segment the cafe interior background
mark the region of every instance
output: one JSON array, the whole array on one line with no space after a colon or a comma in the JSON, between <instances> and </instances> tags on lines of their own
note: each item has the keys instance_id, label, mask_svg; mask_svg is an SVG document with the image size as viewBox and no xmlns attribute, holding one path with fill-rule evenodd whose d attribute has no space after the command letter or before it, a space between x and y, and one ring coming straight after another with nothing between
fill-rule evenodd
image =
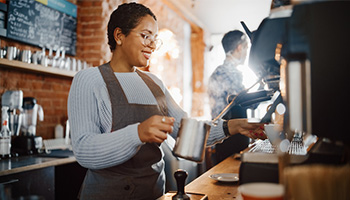
<instances>
[{"instance_id":1,"label":"cafe interior background","mask_svg":"<svg viewBox=\"0 0 350 200\"><path fill-rule=\"evenodd\" d=\"M159 37L163 42L162 48L153 53L148 70L154 73L163 80L176 101L192 117L203 119L211 119L206 90L208 79L213 70L223 62L225 56L221 44L221 39L224 33L234 29L244 30L239 22L244 21L251 30L257 29L259 23L270 13L271 0L221 0L217 1L205 0L139 0L138 2L150 7L157 17L159 28ZM109 61L111 54L107 43L106 28L111 13L120 3L133 2L126 0L68 0L77 7L76 23L76 33L75 54L67 52L64 56L57 51L60 47L52 38L46 41L49 44L31 45L29 40L18 40L8 37L3 33L0 39L2 53L10 47L15 47L18 52L30 51L32 55L38 55L44 51L47 58L52 59L56 56L68 59L71 64L63 67L46 64L43 70L43 63L26 64L33 61L24 61L20 57L9 60L5 54L0 59L0 95L10 90L23 92L23 97L34 97L37 104L41 105L44 115L43 121L37 121L36 134L46 140L55 138L55 132L59 124L65 128L68 119L67 114L67 99L71 83L75 73L87 67L98 66ZM2 31L7 29L7 11L2 11ZM251 83L254 79L248 78L247 84ZM9 3L9 1L2 1L2 4Z\"/></svg>"},{"instance_id":2,"label":"cafe interior background","mask_svg":"<svg viewBox=\"0 0 350 200\"><path fill-rule=\"evenodd\" d=\"M271 0L252 0L248 1L240 0L222 0L213 2L208 0L183 0L179 1L171 0L142 0L137 2L142 3L151 8L158 18L159 30L159 37L163 42L162 47L152 55L149 70L159 76L165 83L175 99L184 110L191 116L205 119L209 119L210 115L206 90L208 78L213 70L223 62L225 56L220 42L225 32L235 29L244 31L239 22L244 21L252 31L256 29L263 18L269 15ZM37 134L45 139L54 138L54 129L57 124L65 125L67 118L67 98L71 82L75 72L85 67L98 66L103 63L108 62L111 56L106 37L106 27L110 14L119 4L132 1L112 0L71 0L70 2L77 5L76 43L76 56L66 54L65 57L73 58L82 63L79 68L68 70L73 72L66 76L64 68L56 74L0 65L0 95L7 90L22 90L24 97L34 97L44 110L44 120L37 123ZM4 37L1 37L1 48L13 46L20 50L29 50L33 53L43 51L39 47ZM46 55L49 55L48 47L46 47ZM29 68L36 68L32 64ZM53 51L53 56L57 53Z\"/></svg>"},{"instance_id":3,"label":"cafe interior background","mask_svg":"<svg viewBox=\"0 0 350 200\"><path fill-rule=\"evenodd\" d=\"M157 17L159 28L159 37L163 42L162 47L152 55L148 69L162 79L177 102L191 117L209 120L211 119L206 90L208 78L215 68L221 64L225 57L221 44L221 40L224 34L230 30L237 29L245 31L239 21L244 21L250 30L256 30L263 19L270 14L272 0L141 0L137 1L150 7ZM111 54L107 43L106 28L111 13L119 4L134 1L122 0L68 0L77 6L75 56L66 52L65 57L77 64L61 68L56 66L48 66L44 69L34 64L18 64L23 61L9 61L5 57L0 59L0 95L9 90L22 90L24 97L34 97L44 110L44 120L37 123L36 134L40 136L45 140L55 138L55 128L59 124L65 127L68 119L67 114L67 99L71 83L76 72L88 67L95 67L109 61ZM20 50L29 50L33 53L42 51L41 47L12 39L2 35L0 39L1 50L7 47L15 47ZM240 67L244 73L244 84L248 86L255 82L256 78L253 72L245 66ZM51 57L57 54L58 47L46 46L46 56L50 54L49 48L53 49ZM5 29L7 17L2 17L3 26L0 30ZM185 168L193 164L195 163L186 164ZM6 16L6 12L2 12Z\"/></svg>"}]
</instances>

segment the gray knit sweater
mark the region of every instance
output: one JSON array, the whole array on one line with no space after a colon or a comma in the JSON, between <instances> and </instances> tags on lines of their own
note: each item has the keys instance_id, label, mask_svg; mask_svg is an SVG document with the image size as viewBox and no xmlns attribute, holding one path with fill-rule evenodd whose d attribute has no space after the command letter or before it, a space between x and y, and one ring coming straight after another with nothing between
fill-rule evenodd
<instances>
[{"instance_id":1,"label":"gray knit sweater","mask_svg":"<svg viewBox=\"0 0 350 200\"><path fill-rule=\"evenodd\" d=\"M70 90L68 100L68 116L71 129L71 137L74 154L78 162L84 167L92 169L100 169L114 166L122 163L132 158L143 144L139 139L137 127L140 123L132 124L119 130L111 132L112 120L112 116L111 105L108 92L104 81L97 67L93 67L79 72L74 77ZM136 72L128 73L115 73L123 89L129 103L152 105L157 104L156 100L150 90ZM182 118L188 116L175 102L161 80L151 73L144 72L149 76L160 86L166 97L169 115L176 119L173 133L170 135L175 138L179 129L178 125ZM207 144L212 144L217 141L223 140L224 136L221 120L217 126L212 126Z\"/></svg>"}]
</instances>

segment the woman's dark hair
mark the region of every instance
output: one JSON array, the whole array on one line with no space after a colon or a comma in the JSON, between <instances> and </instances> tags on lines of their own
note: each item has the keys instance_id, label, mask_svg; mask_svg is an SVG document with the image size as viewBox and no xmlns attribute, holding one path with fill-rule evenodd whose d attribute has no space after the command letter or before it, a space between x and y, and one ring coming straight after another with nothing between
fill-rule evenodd
<instances>
[{"instance_id":1,"label":"woman's dark hair","mask_svg":"<svg viewBox=\"0 0 350 200\"><path fill-rule=\"evenodd\" d=\"M114 31L117 27L121 29L122 33L127 36L131 31L133 29L140 23L141 19L147 15L151 16L157 21L156 17L150 9L141 4L140 4L134 2L130 3L126 3L119 5L117 9L113 11L113 12L110 17L110 19L108 23L108 28L107 32L108 38L108 43L112 52L116 47L116 42L114 38Z\"/></svg>"}]
</instances>

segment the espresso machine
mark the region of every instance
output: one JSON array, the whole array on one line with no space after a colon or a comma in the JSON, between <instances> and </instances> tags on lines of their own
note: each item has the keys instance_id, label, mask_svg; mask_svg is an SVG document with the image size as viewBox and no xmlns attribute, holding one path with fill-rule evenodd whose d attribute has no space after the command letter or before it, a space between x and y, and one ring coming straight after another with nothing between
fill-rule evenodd
<instances>
[{"instance_id":1,"label":"espresso machine","mask_svg":"<svg viewBox=\"0 0 350 200\"><path fill-rule=\"evenodd\" d=\"M252 182L279 182L279 169L280 155L289 154L289 165L324 164L341 165L349 162L347 155L350 144L350 136L344 128L349 120L347 114L350 110L350 105L346 102L348 90L348 78L350 62L347 58L350 54L350 30L348 26L350 1L317 1L315 2L306 2L277 9L271 12L270 16L264 19L256 31L254 31L249 61L249 65L256 73L268 76L279 77L279 88L280 98L276 104L284 108L282 129L280 130L278 143L272 145L270 141L260 141L262 147L270 146L274 150L269 152L261 148L253 148L242 154L240 170L240 184ZM300 145L303 151L299 152L291 151L294 143Z\"/></svg>"},{"instance_id":2,"label":"espresso machine","mask_svg":"<svg viewBox=\"0 0 350 200\"><path fill-rule=\"evenodd\" d=\"M12 150L17 153L24 155L39 153L42 148L43 144L42 137L36 135L36 129L37 121L44 121L44 112L41 105L37 104L35 98L31 97L23 97L23 106L21 131L20 135L14 138L12 144Z\"/></svg>"}]
</instances>

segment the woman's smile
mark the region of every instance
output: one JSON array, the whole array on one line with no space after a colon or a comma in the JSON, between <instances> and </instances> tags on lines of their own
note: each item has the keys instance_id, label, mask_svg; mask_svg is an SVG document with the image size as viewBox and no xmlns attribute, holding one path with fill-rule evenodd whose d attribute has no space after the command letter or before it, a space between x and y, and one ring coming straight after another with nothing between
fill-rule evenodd
<instances>
[{"instance_id":1,"label":"woman's smile","mask_svg":"<svg viewBox=\"0 0 350 200\"><path fill-rule=\"evenodd\" d=\"M152 52L150 51L143 51L143 54L146 59L149 60L151 56Z\"/></svg>"}]
</instances>

